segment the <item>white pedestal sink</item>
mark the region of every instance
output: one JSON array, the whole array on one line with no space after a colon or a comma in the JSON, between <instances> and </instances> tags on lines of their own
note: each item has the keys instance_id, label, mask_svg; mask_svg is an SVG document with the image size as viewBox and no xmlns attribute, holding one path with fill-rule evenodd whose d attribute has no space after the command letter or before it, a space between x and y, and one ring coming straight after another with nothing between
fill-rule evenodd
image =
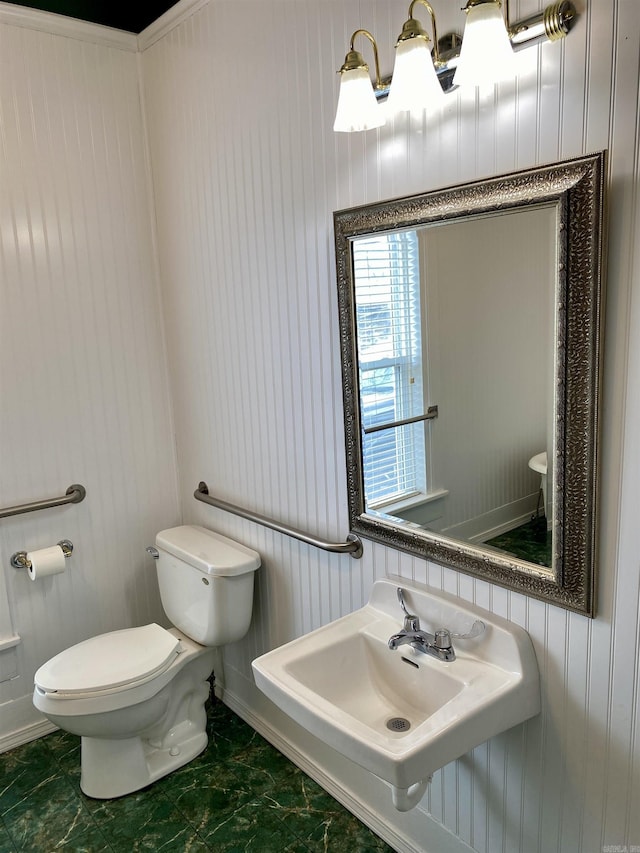
<instances>
[{"instance_id":1,"label":"white pedestal sink","mask_svg":"<svg viewBox=\"0 0 640 853\"><path fill-rule=\"evenodd\" d=\"M256 684L274 703L308 731L361 766L390 783L395 807L404 812L418 803L433 772L493 736L539 713L540 704L538 667L530 638L523 629L458 599L397 578L376 581L367 606L258 658L252 663ZM485 622L486 630L474 640L453 639L456 659L446 663L404 644L392 652L387 640L403 628L403 615L397 600L397 588L401 586L408 609L420 619L421 628L431 633L444 626L452 632L465 633L477 618Z\"/></svg>"}]
</instances>

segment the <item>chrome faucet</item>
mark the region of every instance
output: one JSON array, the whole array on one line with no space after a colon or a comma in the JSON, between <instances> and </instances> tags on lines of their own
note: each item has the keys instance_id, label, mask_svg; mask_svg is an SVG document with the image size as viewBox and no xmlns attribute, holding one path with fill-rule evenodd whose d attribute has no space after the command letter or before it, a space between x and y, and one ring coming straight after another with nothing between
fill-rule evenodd
<instances>
[{"instance_id":1,"label":"chrome faucet","mask_svg":"<svg viewBox=\"0 0 640 853\"><path fill-rule=\"evenodd\" d=\"M388 645L391 650L397 650L401 645L409 644L418 651L435 657L446 662L454 661L456 657L451 641L452 637L468 639L478 636L485 628L484 623L477 619L468 634L453 634L446 628L437 629L433 635L421 629L419 619L416 615L409 613L406 606L402 588L397 587L397 597L404 614L404 620L403 629L389 638Z\"/></svg>"}]
</instances>

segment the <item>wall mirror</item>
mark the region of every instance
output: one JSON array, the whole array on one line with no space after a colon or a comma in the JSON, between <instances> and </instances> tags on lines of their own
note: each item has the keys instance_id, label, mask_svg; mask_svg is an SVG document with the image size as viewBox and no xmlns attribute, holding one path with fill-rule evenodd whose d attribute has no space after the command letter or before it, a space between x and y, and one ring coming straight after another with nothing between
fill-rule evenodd
<instances>
[{"instance_id":1,"label":"wall mirror","mask_svg":"<svg viewBox=\"0 0 640 853\"><path fill-rule=\"evenodd\" d=\"M590 616L594 614L596 536L599 378L601 345L603 227L605 154L598 154L424 194L338 211L334 215L350 526L353 532Z\"/></svg>"}]
</instances>

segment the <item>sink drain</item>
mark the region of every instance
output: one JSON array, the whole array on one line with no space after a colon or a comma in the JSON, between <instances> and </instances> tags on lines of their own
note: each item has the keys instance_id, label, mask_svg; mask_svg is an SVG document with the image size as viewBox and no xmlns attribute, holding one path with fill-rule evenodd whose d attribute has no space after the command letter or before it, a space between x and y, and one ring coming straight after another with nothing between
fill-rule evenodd
<instances>
[{"instance_id":1,"label":"sink drain","mask_svg":"<svg viewBox=\"0 0 640 853\"><path fill-rule=\"evenodd\" d=\"M408 731L411 725L409 720L405 718L399 717L391 717L386 723L387 728L393 731L399 732Z\"/></svg>"}]
</instances>

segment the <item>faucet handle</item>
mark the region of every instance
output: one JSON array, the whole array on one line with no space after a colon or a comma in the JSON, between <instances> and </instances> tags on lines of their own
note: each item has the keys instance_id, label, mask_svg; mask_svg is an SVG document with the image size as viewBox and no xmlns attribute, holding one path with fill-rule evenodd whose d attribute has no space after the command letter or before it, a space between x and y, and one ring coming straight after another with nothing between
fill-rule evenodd
<instances>
[{"instance_id":1,"label":"faucet handle","mask_svg":"<svg viewBox=\"0 0 640 853\"><path fill-rule=\"evenodd\" d=\"M409 614L404 617L403 628L404 632L416 632L421 630L420 622L419 617L415 615Z\"/></svg>"},{"instance_id":2,"label":"faucet handle","mask_svg":"<svg viewBox=\"0 0 640 853\"><path fill-rule=\"evenodd\" d=\"M486 627L484 622L480 620L475 620L468 632L464 633L448 632L451 638L460 639L472 639L477 637L485 631Z\"/></svg>"},{"instance_id":3,"label":"faucet handle","mask_svg":"<svg viewBox=\"0 0 640 853\"><path fill-rule=\"evenodd\" d=\"M435 631L434 642L435 647L439 649L451 649L451 640L452 636L456 636L455 634L451 634L448 629L444 628Z\"/></svg>"},{"instance_id":4,"label":"faucet handle","mask_svg":"<svg viewBox=\"0 0 640 853\"><path fill-rule=\"evenodd\" d=\"M397 587L397 597L400 605L406 617L415 618L407 609L404 599L404 592L401 587Z\"/></svg>"},{"instance_id":5,"label":"faucet handle","mask_svg":"<svg viewBox=\"0 0 640 853\"><path fill-rule=\"evenodd\" d=\"M403 589L399 587L397 589L397 597L404 614L404 631L420 631L420 622L418 616L409 612L405 603Z\"/></svg>"}]
</instances>

